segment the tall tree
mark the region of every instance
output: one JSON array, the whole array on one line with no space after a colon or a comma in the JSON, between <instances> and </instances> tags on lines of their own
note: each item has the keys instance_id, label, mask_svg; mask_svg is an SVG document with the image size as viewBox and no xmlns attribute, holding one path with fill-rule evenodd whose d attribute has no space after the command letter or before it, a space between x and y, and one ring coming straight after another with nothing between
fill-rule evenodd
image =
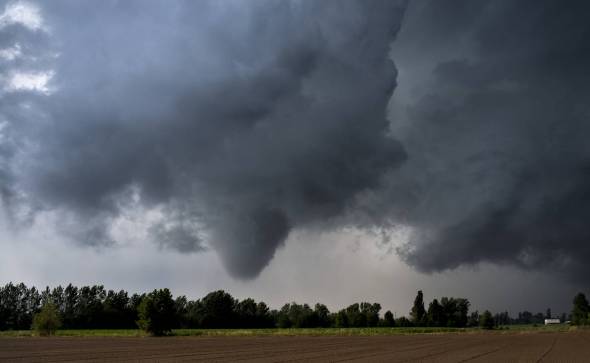
<instances>
[{"instance_id":1,"label":"tall tree","mask_svg":"<svg viewBox=\"0 0 590 363\"><path fill-rule=\"evenodd\" d=\"M420 325L424 323L425 312L425 308L424 303L423 294L421 290L419 290L415 299L414 302L413 306L411 310L410 315L414 324L416 325Z\"/></svg>"},{"instance_id":2,"label":"tall tree","mask_svg":"<svg viewBox=\"0 0 590 363\"><path fill-rule=\"evenodd\" d=\"M433 299L429 306L427 314L426 321L429 326L441 326L445 325L444 322L444 313L442 307L439 303L437 299Z\"/></svg>"},{"instance_id":3,"label":"tall tree","mask_svg":"<svg viewBox=\"0 0 590 363\"><path fill-rule=\"evenodd\" d=\"M584 325L590 323L589 315L590 311L590 306L584 294L580 292L575 297L573 301L572 320L573 325Z\"/></svg>"},{"instance_id":4,"label":"tall tree","mask_svg":"<svg viewBox=\"0 0 590 363\"><path fill-rule=\"evenodd\" d=\"M326 305L318 303L317 303L314 308L314 312L317 317L317 326L320 327L329 327L331 323L330 320L330 313Z\"/></svg>"},{"instance_id":5,"label":"tall tree","mask_svg":"<svg viewBox=\"0 0 590 363\"><path fill-rule=\"evenodd\" d=\"M379 321L379 313L381 309L381 305L377 303L370 303L364 302L360 304L361 315L362 313L365 317L366 326L370 327L374 327L378 325Z\"/></svg>"}]
</instances>

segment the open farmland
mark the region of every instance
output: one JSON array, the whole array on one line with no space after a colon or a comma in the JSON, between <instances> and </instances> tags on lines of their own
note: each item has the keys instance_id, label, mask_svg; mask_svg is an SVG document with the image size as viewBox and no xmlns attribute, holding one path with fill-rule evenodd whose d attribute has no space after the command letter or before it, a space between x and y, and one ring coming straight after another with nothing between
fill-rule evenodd
<instances>
[{"instance_id":1,"label":"open farmland","mask_svg":"<svg viewBox=\"0 0 590 363\"><path fill-rule=\"evenodd\" d=\"M176 361L216 361L220 362L241 361L273 362L288 361L377 361L400 362L423 361L452 362L517 362L561 361L574 362L585 362L590 356L590 331L572 331L568 332L533 332L393 335L389 336L259 336L243 337L216 336L151 338L147 337L62 337L42 338L36 337L0 338L0 361L50 362L55 361Z\"/></svg>"}]
</instances>

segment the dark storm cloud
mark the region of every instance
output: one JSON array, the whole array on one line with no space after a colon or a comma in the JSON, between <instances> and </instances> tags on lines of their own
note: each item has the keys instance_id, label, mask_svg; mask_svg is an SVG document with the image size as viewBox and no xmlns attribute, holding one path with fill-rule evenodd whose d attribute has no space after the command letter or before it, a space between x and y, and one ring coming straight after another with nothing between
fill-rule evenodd
<instances>
[{"instance_id":1,"label":"dark storm cloud","mask_svg":"<svg viewBox=\"0 0 590 363\"><path fill-rule=\"evenodd\" d=\"M144 211L148 234L162 247L188 252L214 248L233 277L254 278L295 228L324 228L353 224L370 231L409 226L410 238L398 251L407 262L423 271L438 271L484 261L537 269L550 269L581 280L590 272L585 262L590 260L590 142L589 5L581 1L418 1L411 2L392 53L401 70L389 124L387 106L396 85L397 72L388 54L399 27L406 4L389 1L161 1L60 1L41 3L42 27L16 22L0 24L0 50L18 44L23 56L1 59L0 196L12 216L57 212L58 228L85 245L102 246L118 243L112 232L113 225L136 209ZM17 89L10 76L21 73L54 75L46 87Z\"/></svg>"},{"instance_id":2,"label":"dark storm cloud","mask_svg":"<svg viewBox=\"0 0 590 363\"><path fill-rule=\"evenodd\" d=\"M387 104L395 86L396 70L388 55L405 7L401 1L271 1L249 2L118 1L100 2L58 1L39 4L48 31L22 30L28 34L49 34L45 56L53 73L51 95L11 94L14 109L37 110L39 115L29 113L7 116L13 138L24 144L12 149L11 177L22 193L42 209L61 212L60 228L82 242L93 245L114 243L108 228L133 202L147 208L163 206L163 218L149 229L161 245L185 252L203 250L205 240L216 250L232 275L244 278L256 276L295 227L318 224L341 214L359 192L375 187L384 173L400 164L406 156L401 144L388 135Z\"/></svg>"},{"instance_id":3,"label":"dark storm cloud","mask_svg":"<svg viewBox=\"0 0 590 363\"><path fill-rule=\"evenodd\" d=\"M549 268L566 274L571 278L588 281L590 254L590 120L590 27L588 20L590 5L583 1L456 1L452 2L416 1L409 9L395 54L430 64L430 71L422 86L417 86L405 107L406 120L393 128L408 153L408 162L392 178L387 199L403 202L394 206L394 214L413 227L412 238L399 251L406 261L424 271L437 271L483 261L514 264L527 268Z\"/></svg>"}]
</instances>

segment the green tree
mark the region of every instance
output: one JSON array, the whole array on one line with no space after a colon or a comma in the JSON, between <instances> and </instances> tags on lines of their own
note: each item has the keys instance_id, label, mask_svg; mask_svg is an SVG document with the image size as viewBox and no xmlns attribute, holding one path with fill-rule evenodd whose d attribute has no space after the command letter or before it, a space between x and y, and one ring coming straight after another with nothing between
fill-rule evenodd
<instances>
[{"instance_id":1,"label":"green tree","mask_svg":"<svg viewBox=\"0 0 590 363\"><path fill-rule=\"evenodd\" d=\"M479 323L481 328L490 330L494 328L495 322L494 324L494 319L490 311L486 310L480 317L479 319Z\"/></svg>"},{"instance_id":2,"label":"green tree","mask_svg":"<svg viewBox=\"0 0 590 363\"><path fill-rule=\"evenodd\" d=\"M321 303L316 303L314 310L314 314L316 315L317 322L317 326L320 327L329 327L331 322L330 321L330 314L329 310L326 305L320 304Z\"/></svg>"},{"instance_id":3,"label":"green tree","mask_svg":"<svg viewBox=\"0 0 590 363\"><path fill-rule=\"evenodd\" d=\"M168 289L161 289L159 290L155 290L144 297L138 307L138 315L139 319L137 323L140 328L149 333L155 336L159 336L170 333L174 325L176 312L175 305L172 295Z\"/></svg>"},{"instance_id":4,"label":"green tree","mask_svg":"<svg viewBox=\"0 0 590 363\"><path fill-rule=\"evenodd\" d=\"M200 326L203 328L227 328L236 327L235 318L235 308L237 301L228 293L222 290L218 290L207 294L201 301L200 307L201 317Z\"/></svg>"},{"instance_id":5,"label":"green tree","mask_svg":"<svg viewBox=\"0 0 590 363\"><path fill-rule=\"evenodd\" d=\"M308 304L301 305L294 302L289 304L284 305L279 312L278 321L279 328L303 328L316 327L318 326L317 315Z\"/></svg>"},{"instance_id":6,"label":"green tree","mask_svg":"<svg viewBox=\"0 0 590 363\"><path fill-rule=\"evenodd\" d=\"M433 299L433 300L429 305L428 311L426 317L427 324L430 326L443 326L444 314L442 306L439 303L437 299Z\"/></svg>"},{"instance_id":7,"label":"green tree","mask_svg":"<svg viewBox=\"0 0 590 363\"><path fill-rule=\"evenodd\" d=\"M361 313L360 304L356 303L349 306L344 310L346 314L349 327L367 327L367 318L365 314Z\"/></svg>"},{"instance_id":8,"label":"green tree","mask_svg":"<svg viewBox=\"0 0 590 363\"><path fill-rule=\"evenodd\" d=\"M473 312L469 315L467 326L474 327L479 326L480 318L479 313L477 310Z\"/></svg>"},{"instance_id":9,"label":"green tree","mask_svg":"<svg viewBox=\"0 0 590 363\"><path fill-rule=\"evenodd\" d=\"M274 327L275 323L273 318L268 307L263 301L257 303L256 310L256 328L265 328Z\"/></svg>"},{"instance_id":10,"label":"green tree","mask_svg":"<svg viewBox=\"0 0 590 363\"><path fill-rule=\"evenodd\" d=\"M345 310L340 310L335 316L335 326L338 328L345 328L349 327L348 315L347 314Z\"/></svg>"},{"instance_id":11,"label":"green tree","mask_svg":"<svg viewBox=\"0 0 590 363\"><path fill-rule=\"evenodd\" d=\"M53 335L57 329L61 328L61 322L57 308L53 303L49 302L44 304L39 313L35 314L33 321L33 329L37 331L40 335L45 336Z\"/></svg>"},{"instance_id":12,"label":"green tree","mask_svg":"<svg viewBox=\"0 0 590 363\"><path fill-rule=\"evenodd\" d=\"M571 320L573 325L584 325L590 323L589 316L590 310L590 306L584 294L580 292L575 297L573 301L573 305L572 316Z\"/></svg>"},{"instance_id":13,"label":"green tree","mask_svg":"<svg viewBox=\"0 0 590 363\"><path fill-rule=\"evenodd\" d=\"M235 311L238 322L237 322L240 327L246 328L255 326L257 322L257 305L255 301L251 298L247 298L239 302L235 305Z\"/></svg>"},{"instance_id":14,"label":"green tree","mask_svg":"<svg viewBox=\"0 0 590 363\"><path fill-rule=\"evenodd\" d=\"M365 316L365 321L366 326L370 327L374 327L378 325L379 321L379 313L381 309L381 305L377 303L372 304L367 302L360 303L360 308L361 314Z\"/></svg>"},{"instance_id":15,"label":"green tree","mask_svg":"<svg viewBox=\"0 0 590 363\"><path fill-rule=\"evenodd\" d=\"M395 320L393 315L391 311L388 310L384 315L383 324L384 326L389 327L394 327L395 325Z\"/></svg>"},{"instance_id":16,"label":"green tree","mask_svg":"<svg viewBox=\"0 0 590 363\"><path fill-rule=\"evenodd\" d=\"M443 321L441 322L441 326L456 327L463 327L467 325L468 317L468 312L470 304L468 300L463 298L454 298L442 297L440 302L443 312Z\"/></svg>"},{"instance_id":17,"label":"green tree","mask_svg":"<svg viewBox=\"0 0 590 363\"><path fill-rule=\"evenodd\" d=\"M424 323L425 312L425 308L424 303L423 294L421 290L419 290L416 297L412 308L410 314L412 320L415 325L420 325Z\"/></svg>"}]
</instances>

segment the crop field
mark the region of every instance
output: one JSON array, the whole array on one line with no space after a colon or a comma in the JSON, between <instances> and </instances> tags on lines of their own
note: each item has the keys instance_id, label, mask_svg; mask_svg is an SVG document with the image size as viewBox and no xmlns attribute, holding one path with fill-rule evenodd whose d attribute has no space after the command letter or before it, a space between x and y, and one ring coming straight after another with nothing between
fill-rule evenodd
<instances>
[{"instance_id":1,"label":"crop field","mask_svg":"<svg viewBox=\"0 0 590 363\"><path fill-rule=\"evenodd\" d=\"M458 362L468 361L473 362L587 362L590 355L590 330L557 331L553 330L523 330L504 330L491 332L469 331L459 333L409 334L343 335L255 335L224 335L178 336L157 338L137 336L59 336L46 338L40 337L0 337L0 361L50 362L55 361L171 361L214 361L218 362L249 361L275 362L286 361L363 361L409 362L414 361Z\"/></svg>"}]
</instances>

